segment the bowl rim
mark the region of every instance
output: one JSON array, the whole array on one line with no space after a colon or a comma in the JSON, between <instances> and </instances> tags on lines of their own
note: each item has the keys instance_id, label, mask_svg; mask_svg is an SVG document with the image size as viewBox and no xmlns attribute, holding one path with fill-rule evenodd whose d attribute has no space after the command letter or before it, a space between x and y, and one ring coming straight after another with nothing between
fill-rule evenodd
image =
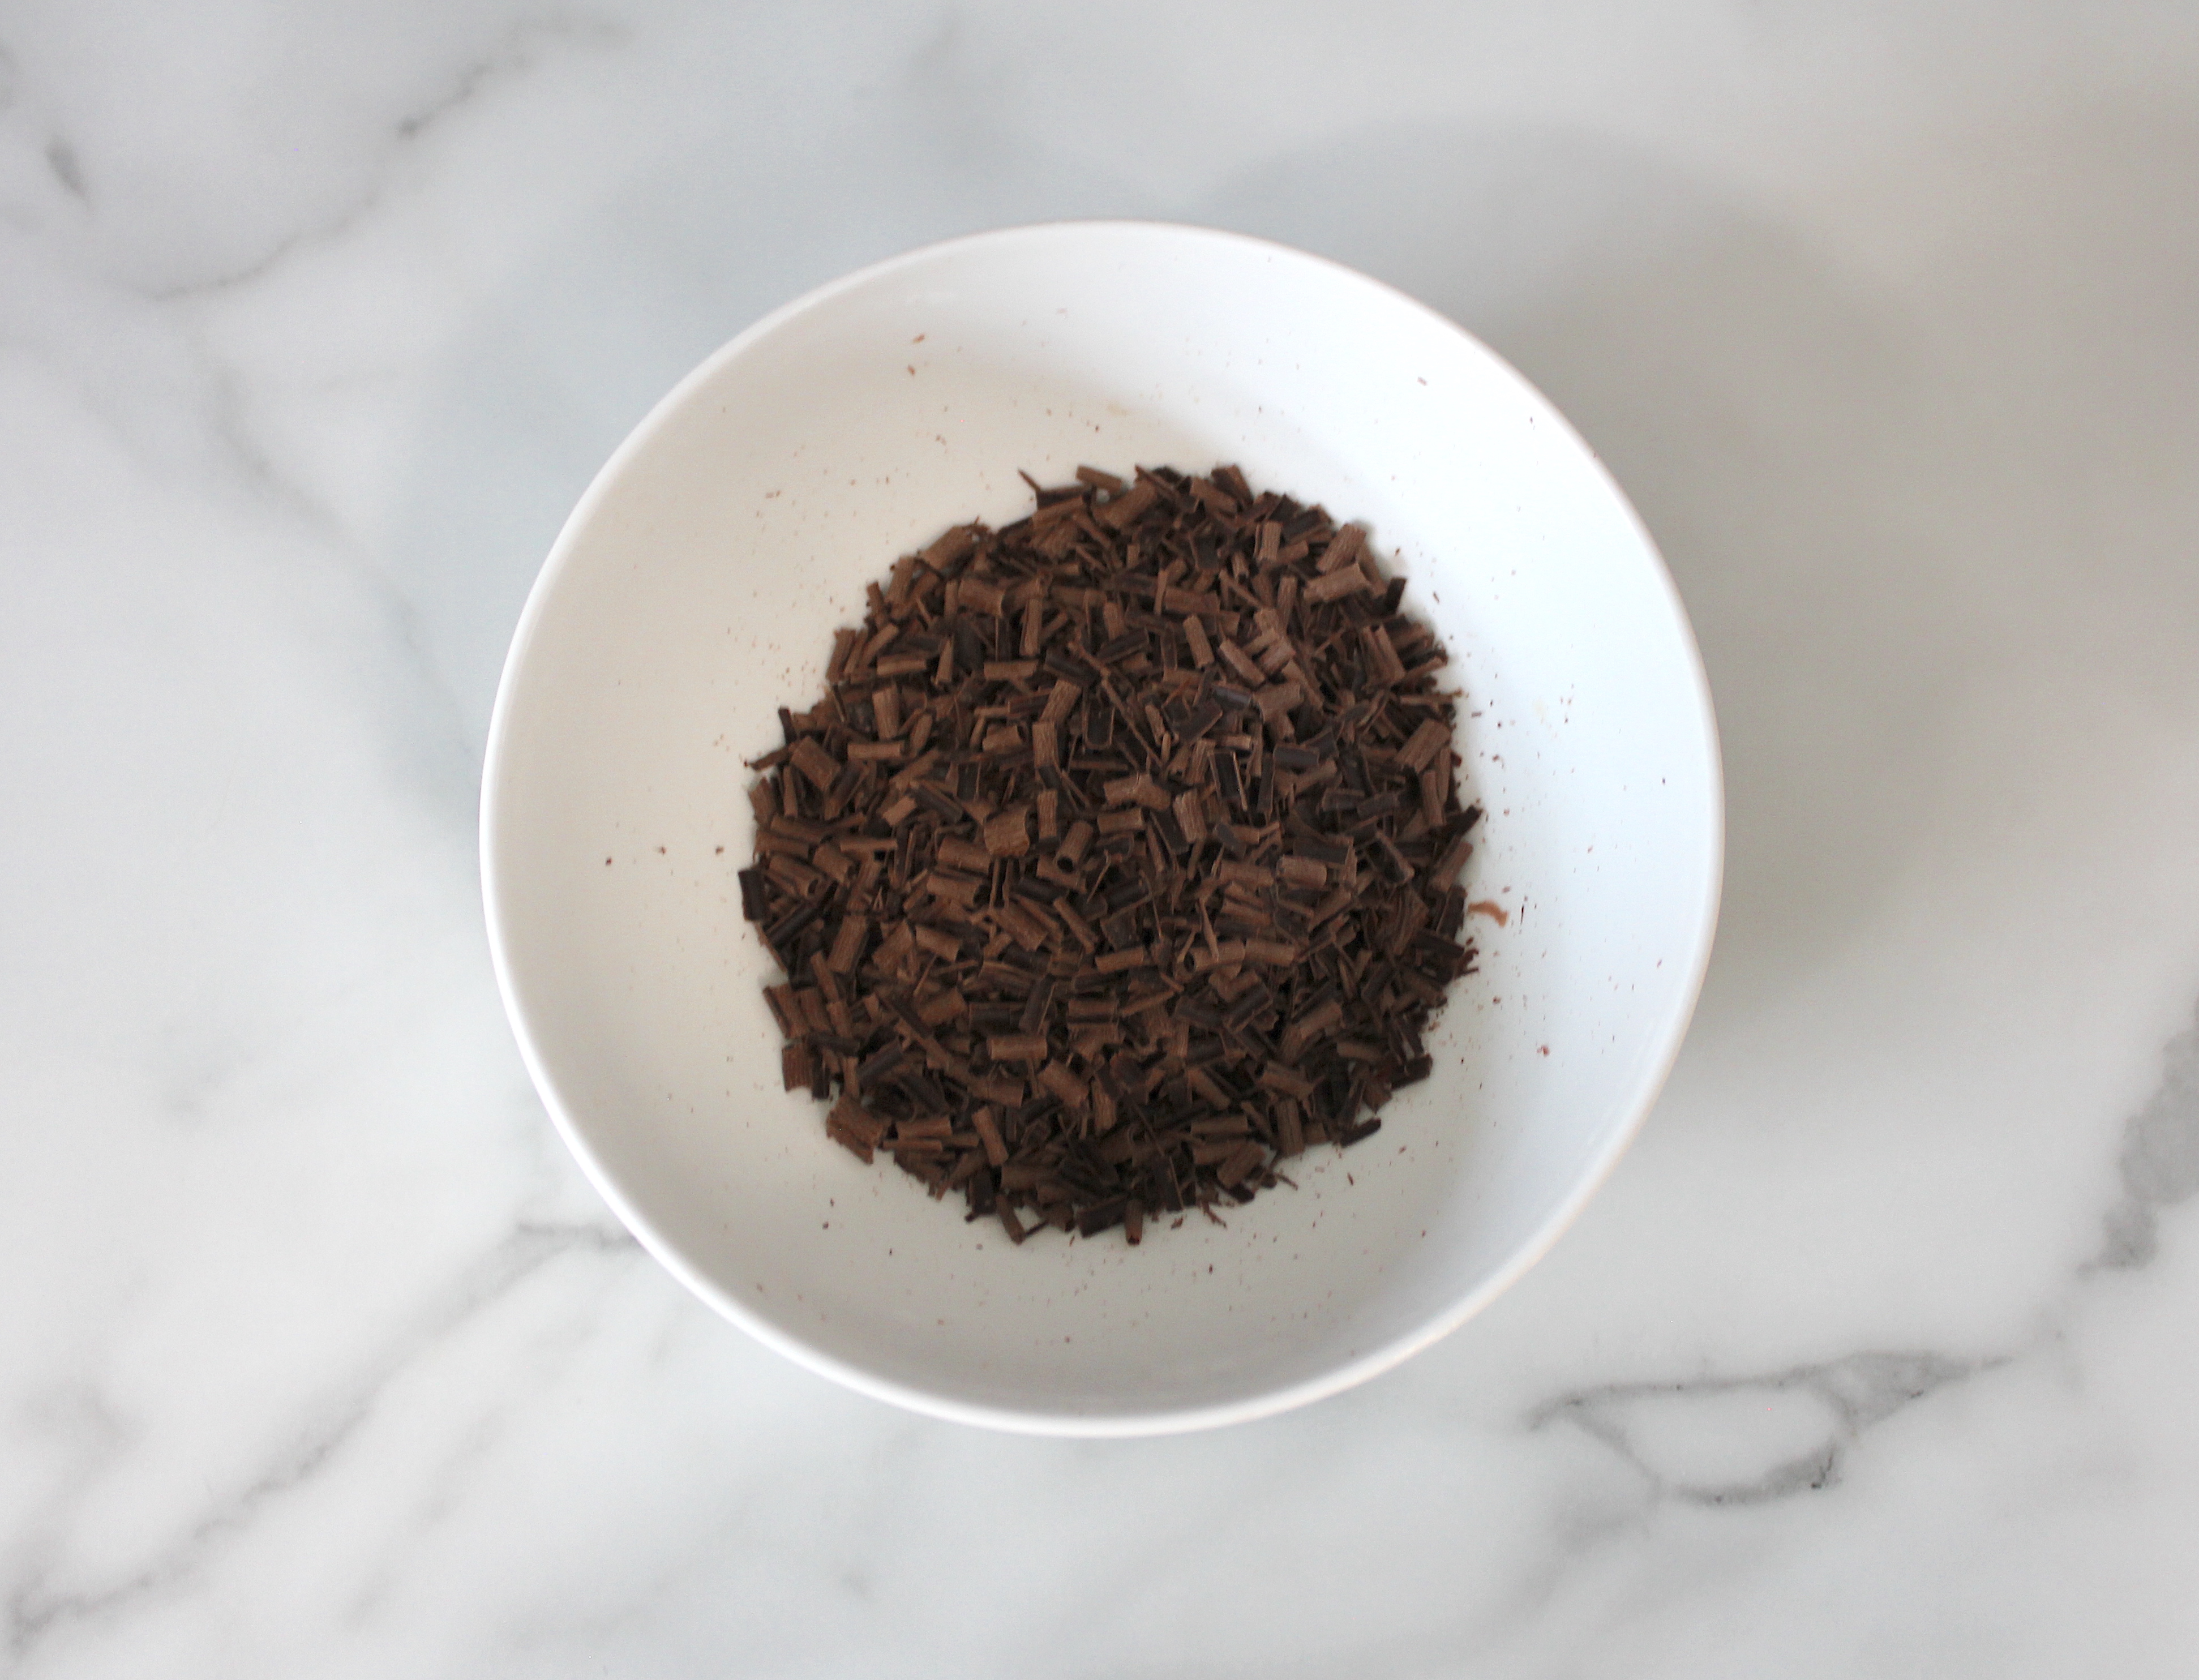
<instances>
[{"instance_id":1,"label":"bowl rim","mask_svg":"<svg viewBox=\"0 0 2199 1680\"><path fill-rule=\"evenodd\" d=\"M485 928L499 993L528 1073L554 1124L586 1175L639 1244L691 1292L764 1345L808 1369L868 1397L942 1420L1034 1436L1126 1439L1203 1431L1273 1416L1339 1393L1389 1371L1456 1330L1512 1286L1546 1255L1607 1179L1654 1107L1684 1041L1710 962L1721 905L1725 845L1725 801L1722 750L1710 682L1685 605L1654 538L1601 458L1560 411L1508 361L1454 320L1399 289L1339 261L1274 241L1197 225L1149 219L1059 219L989 230L925 244L827 281L764 315L703 359L651 406L598 470L560 528L530 588L499 676L484 753L478 825ZM510 709L541 620L598 508L612 494L630 465L685 408L691 396L758 342L846 294L960 252L1068 240L1129 240L1229 245L1321 269L1380 294L1442 331L1463 338L1532 399L1581 452L1630 527L1675 618L1708 764L1702 911L1681 984L1659 1030L1662 1041L1639 1082L1629 1114L1534 1232L1484 1281L1420 1325L1319 1374L1232 1401L1088 1413L977 1402L878 1374L816 1346L760 1316L689 1261L625 1193L557 1088L519 1000L497 860L505 830L499 799Z\"/></svg>"}]
</instances>

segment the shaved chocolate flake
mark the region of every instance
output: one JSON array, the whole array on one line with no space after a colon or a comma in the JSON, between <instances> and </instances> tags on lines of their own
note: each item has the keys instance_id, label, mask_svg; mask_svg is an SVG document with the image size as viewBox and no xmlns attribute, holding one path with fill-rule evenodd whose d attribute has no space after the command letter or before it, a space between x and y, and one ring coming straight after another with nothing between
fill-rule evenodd
<instances>
[{"instance_id":1,"label":"shaved chocolate flake","mask_svg":"<svg viewBox=\"0 0 2199 1680\"><path fill-rule=\"evenodd\" d=\"M862 916L851 916L843 919L837 928L830 954L828 966L840 973L851 973L855 971L868 935L868 920Z\"/></svg>"},{"instance_id":2,"label":"shaved chocolate flake","mask_svg":"<svg viewBox=\"0 0 2199 1680\"><path fill-rule=\"evenodd\" d=\"M949 835L939 840L936 855L939 862L958 869L981 872L989 869L993 855L986 847Z\"/></svg>"},{"instance_id":3,"label":"shaved chocolate flake","mask_svg":"<svg viewBox=\"0 0 2199 1680\"><path fill-rule=\"evenodd\" d=\"M1203 621L1196 615L1186 617L1184 627L1186 637L1193 665L1200 670L1213 664L1215 654Z\"/></svg>"},{"instance_id":4,"label":"shaved chocolate flake","mask_svg":"<svg viewBox=\"0 0 2199 1680\"><path fill-rule=\"evenodd\" d=\"M1172 802L1168 791L1148 775L1140 773L1106 783L1102 791L1108 805L1135 803L1151 809L1166 809Z\"/></svg>"},{"instance_id":5,"label":"shaved chocolate flake","mask_svg":"<svg viewBox=\"0 0 2199 1680\"><path fill-rule=\"evenodd\" d=\"M985 823L983 830L985 848L993 855L1004 857L1024 855L1030 849L1028 812L1020 808L995 815Z\"/></svg>"},{"instance_id":6,"label":"shaved chocolate flake","mask_svg":"<svg viewBox=\"0 0 2199 1680\"><path fill-rule=\"evenodd\" d=\"M983 527L972 523L950 528L936 540L922 556L923 563L936 572L944 572L968 557L977 545Z\"/></svg>"},{"instance_id":7,"label":"shaved chocolate flake","mask_svg":"<svg viewBox=\"0 0 2199 1680\"><path fill-rule=\"evenodd\" d=\"M1451 736L1449 726L1440 719L1432 718L1421 722L1410 738L1397 755L1395 761L1400 767L1417 773L1432 761L1438 753L1448 750Z\"/></svg>"},{"instance_id":8,"label":"shaved chocolate flake","mask_svg":"<svg viewBox=\"0 0 2199 1680\"><path fill-rule=\"evenodd\" d=\"M1266 675L1257 662L1232 639L1224 637L1216 645L1222 659L1244 681L1246 688L1256 691L1266 685Z\"/></svg>"},{"instance_id":9,"label":"shaved chocolate flake","mask_svg":"<svg viewBox=\"0 0 2199 1680\"><path fill-rule=\"evenodd\" d=\"M1216 754L1213 766L1216 785L1225 802L1234 808L1241 809L1246 802L1239 761L1233 753Z\"/></svg>"},{"instance_id":10,"label":"shaved chocolate flake","mask_svg":"<svg viewBox=\"0 0 2199 1680\"><path fill-rule=\"evenodd\" d=\"M959 594L960 604L977 613L989 615L1000 614L1005 603L1006 592L1001 586L989 580L965 576L960 581Z\"/></svg>"},{"instance_id":11,"label":"shaved chocolate flake","mask_svg":"<svg viewBox=\"0 0 2199 1680\"><path fill-rule=\"evenodd\" d=\"M1327 604L1367 589L1368 583L1364 575L1357 567L1347 565L1318 577L1304 586L1301 592L1301 600L1309 604Z\"/></svg>"},{"instance_id":12,"label":"shaved chocolate flake","mask_svg":"<svg viewBox=\"0 0 2199 1680\"><path fill-rule=\"evenodd\" d=\"M1453 978L1474 971L1470 913L1499 916L1461 884L1480 808L1461 806L1454 705L1435 681L1447 658L1430 628L1400 611L1405 581L1385 577L1362 528L1251 485L1232 466L1202 476L1140 468L1130 481L1088 466L1005 529L960 525L890 565L860 626L835 632L823 696L808 712L779 711L785 745L752 762L755 860L737 873L742 904L785 976L765 989L781 1036L782 1085L830 1102L825 1135L867 1163L880 1154L1020 1242L1047 1231L1142 1242L1148 1218L1215 1213L1281 1181L1280 1163L1316 1143L1350 1146L1373 1135L1389 1097L1432 1072L1422 1035Z\"/></svg>"},{"instance_id":13,"label":"shaved chocolate flake","mask_svg":"<svg viewBox=\"0 0 2199 1680\"><path fill-rule=\"evenodd\" d=\"M987 1161L996 1169L1006 1165L1010 1158L1008 1150L999 1129L991 1106L981 1105L974 1109L971 1117L972 1128L980 1139Z\"/></svg>"},{"instance_id":14,"label":"shaved chocolate flake","mask_svg":"<svg viewBox=\"0 0 2199 1680\"><path fill-rule=\"evenodd\" d=\"M1039 1071L1036 1081L1067 1107L1080 1109L1088 1105L1088 1082L1075 1074L1062 1062L1052 1061Z\"/></svg>"},{"instance_id":15,"label":"shaved chocolate flake","mask_svg":"<svg viewBox=\"0 0 2199 1680\"><path fill-rule=\"evenodd\" d=\"M1324 576L1351 564L1358 559L1367 534L1364 528L1352 523L1340 527L1324 549L1316 570Z\"/></svg>"},{"instance_id":16,"label":"shaved chocolate flake","mask_svg":"<svg viewBox=\"0 0 2199 1680\"><path fill-rule=\"evenodd\" d=\"M792 744L789 761L820 791L828 791L840 773L841 766L814 738L805 737Z\"/></svg>"},{"instance_id":17,"label":"shaved chocolate flake","mask_svg":"<svg viewBox=\"0 0 2199 1680\"><path fill-rule=\"evenodd\" d=\"M1173 813L1178 830L1190 846L1197 846L1206 841L1207 831L1200 795L1193 790L1187 790L1175 797L1173 807Z\"/></svg>"},{"instance_id":18,"label":"shaved chocolate flake","mask_svg":"<svg viewBox=\"0 0 2199 1680\"><path fill-rule=\"evenodd\" d=\"M906 1050L897 1042L888 1044L860 1066L857 1072L859 1086L866 1088L875 1081L883 1078L905 1059Z\"/></svg>"},{"instance_id":19,"label":"shaved chocolate flake","mask_svg":"<svg viewBox=\"0 0 2199 1680\"><path fill-rule=\"evenodd\" d=\"M811 1052L806 1044L789 1043L782 1046L782 1068L783 1087L785 1091L807 1090L812 1083L813 1075Z\"/></svg>"},{"instance_id":20,"label":"shaved chocolate flake","mask_svg":"<svg viewBox=\"0 0 2199 1680\"><path fill-rule=\"evenodd\" d=\"M737 878L741 890L744 918L751 922L765 921L769 916L767 880L765 871L761 868L752 867L738 872Z\"/></svg>"}]
</instances>

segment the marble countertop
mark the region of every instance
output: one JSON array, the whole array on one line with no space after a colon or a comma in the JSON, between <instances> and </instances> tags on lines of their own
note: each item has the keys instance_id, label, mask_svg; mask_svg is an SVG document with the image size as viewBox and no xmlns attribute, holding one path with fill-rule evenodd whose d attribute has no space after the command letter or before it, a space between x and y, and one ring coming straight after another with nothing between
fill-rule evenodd
<instances>
[{"instance_id":1,"label":"marble countertop","mask_svg":"<svg viewBox=\"0 0 2199 1680\"><path fill-rule=\"evenodd\" d=\"M1539 1676L2173 1676L2199 1667L2199 18L2186 4L2057 7L1548 6L927 5L154 4L106 1L0 14L0 1571L7 1675ZM1670 557L1712 671L1728 758L1731 849L1720 944L1689 1043L1645 1134L1579 1225L1523 1284L1439 1347L1348 1396L1257 1426L1153 1443L1006 1438L903 1415L809 1376L714 1317L627 1240L545 1123L500 1012L484 946L474 844L479 759L500 657L540 556L595 467L678 375L763 311L849 267L941 236L1024 220L1101 214L1189 219L1269 235L1362 266L1453 314L1549 391L1614 468Z\"/></svg>"}]
</instances>

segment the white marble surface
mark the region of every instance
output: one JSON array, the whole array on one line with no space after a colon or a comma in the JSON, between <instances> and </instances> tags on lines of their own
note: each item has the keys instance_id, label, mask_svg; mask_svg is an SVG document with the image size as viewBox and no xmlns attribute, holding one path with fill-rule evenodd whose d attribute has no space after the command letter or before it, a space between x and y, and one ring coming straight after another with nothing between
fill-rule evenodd
<instances>
[{"instance_id":1,"label":"white marble surface","mask_svg":"<svg viewBox=\"0 0 2199 1680\"><path fill-rule=\"evenodd\" d=\"M0 1671L31 1677L107 1675L2172 1676L2199 1671L2199 15L2189 5L1495 7L944 6L15 3L0 11ZM1725 925L1693 1038L1646 1134L1582 1223L1521 1286L1438 1350L1350 1396L1258 1426L1159 1443L1076 1445L997 1438L897 1414L808 1376L713 1318L627 1241L563 1154L522 1073L488 975L474 867L477 761L502 649L541 552L595 465L680 372L763 310L861 260L982 225L1097 213L1188 219L1269 234L1353 261L1453 312L1552 393L1617 470L1666 549L1704 642L1724 726L1733 825Z\"/></svg>"}]
</instances>

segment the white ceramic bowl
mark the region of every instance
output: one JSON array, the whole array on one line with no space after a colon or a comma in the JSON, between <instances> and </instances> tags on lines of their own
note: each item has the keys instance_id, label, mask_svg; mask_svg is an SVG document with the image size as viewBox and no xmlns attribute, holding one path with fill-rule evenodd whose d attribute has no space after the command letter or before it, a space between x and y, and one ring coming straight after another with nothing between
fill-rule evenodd
<instances>
[{"instance_id":1,"label":"white ceramic bowl","mask_svg":"<svg viewBox=\"0 0 2199 1680\"><path fill-rule=\"evenodd\" d=\"M691 1290L772 1346L863 1391L942 1416L1034 1432L1117 1436L1207 1426L1274 1412L1364 1380L1452 1329L1522 1274L1580 1209L1644 1118L1682 1039L1711 946L1720 880L1722 804L1715 728L1700 659L1667 572L1620 492L1549 403L1455 325L1377 283L1320 259L1239 236L1164 225L1069 224L1000 231L922 249L832 283L753 326L687 377L627 439L584 496L551 551L519 623L495 709L485 770L481 836L488 931L504 998L535 1084L575 1153L626 1224ZM1463 706L1466 792L1489 809L1466 883L1511 919L1473 920L1483 953L1429 1039L1438 1072L1391 1101L1375 1139L1292 1162L1295 1181L1212 1224L1152 1222L1143 1246L1047 1236L1019 1248L884 1164L868 1169L825 1138L820 1105L781 1091L765 952L740 916L734 874L752 846L744 761L779 744L776 707L813 703L836 626L860 621L865 583L954 522L1014 518L1028 500L1018 470L1054 483L1080 465L1218 464L1372 528L1373 544L1449 645Z\"/></svg>"}]
</instances>

